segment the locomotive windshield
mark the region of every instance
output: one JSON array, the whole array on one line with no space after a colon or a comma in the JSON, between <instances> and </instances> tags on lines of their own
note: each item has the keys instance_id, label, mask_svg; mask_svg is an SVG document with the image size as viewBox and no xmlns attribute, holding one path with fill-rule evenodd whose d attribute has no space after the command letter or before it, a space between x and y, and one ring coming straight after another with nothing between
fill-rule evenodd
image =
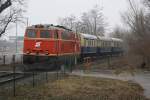
<instances>
[{"instance_id":1,"label":"locomotive windshield","mask_svg":"<svg viewBox=\"0 0 150 100\"><path fill-rule=\"evenodd\" d=\"M40 31L40 38L51 38L50 31L48 30L44 30Z\"/></svg>"},{"instance_id":2,"label":"locomotive windshield","mask_svg":"<svg viewBox=\"0 0 150 100\"><path fill-rule=\"evenodd\" d=\"M29 29L28 31L27 29L27 33L26 36L30 38L36 38L36 31L34 30Z\"/></svg>"}]
</instances>

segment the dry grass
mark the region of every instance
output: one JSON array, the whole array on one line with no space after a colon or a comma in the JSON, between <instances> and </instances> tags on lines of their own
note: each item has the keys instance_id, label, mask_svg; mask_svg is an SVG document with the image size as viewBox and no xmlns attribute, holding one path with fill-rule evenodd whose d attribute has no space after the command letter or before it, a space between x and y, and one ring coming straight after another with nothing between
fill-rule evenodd
<instances>
[{"instance_id":1,"label":"dry grass","mask_svg":"<svg viewBox=\"0 0 150 100\"><path fill-rule=\"evenodd\" d=\"M138 84L121 81L109 79L97 78L87 77L69 76L69 77L51 82L43 84L40 85L40 86L33 88L31 87L33 86L18 86L17 89L17 97L8 96L4 96L4 94L8 94L3 90L0 94L3 95L3 99L1 100L147 100L143 95L143 90Z\"/></svg>"},{"instance_id":2,"label":"dry grass","mask_svg":"<svg viewBox=\"0 0 150 100\"><path fill-rule=\"evenodd\" d=\"M136 67L137 66L132 65L134 64L129 63L128 59L125 57L114 57L109 59L107 58L93 62L91 67L88 69L92 71L93 70L98 70L96 71L101 70L111 70L115 73L114 74L120 75L119 74L125 73L133 75L137 72L142 70L141 69Z\"/></svg>"}]
</instances>

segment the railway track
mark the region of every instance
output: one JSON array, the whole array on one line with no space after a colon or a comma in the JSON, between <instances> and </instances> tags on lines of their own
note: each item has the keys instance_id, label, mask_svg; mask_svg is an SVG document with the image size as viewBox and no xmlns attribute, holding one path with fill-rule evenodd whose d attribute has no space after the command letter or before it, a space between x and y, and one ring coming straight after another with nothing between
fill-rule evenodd
<instances>
[{"instance_id":1,"label":"railway track","mask_svg":"<svg viewBox=\"0 0 150 100\"><path fill-rule=\"evenodd\" d=\"M27 77L31 76L31 74L19 73L7 73L3 72L1 73L0 74L0 85L4 85L4 84L8 83L22 79L26 78Z\"/></svg>"}]
</instances>

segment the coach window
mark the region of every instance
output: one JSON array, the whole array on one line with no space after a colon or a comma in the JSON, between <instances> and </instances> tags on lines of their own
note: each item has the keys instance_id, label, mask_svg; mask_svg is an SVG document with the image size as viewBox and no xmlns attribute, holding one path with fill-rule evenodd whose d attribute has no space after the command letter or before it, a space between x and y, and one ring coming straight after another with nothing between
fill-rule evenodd
<instances>
[{"instance_id":1,"label":"coach window","mask_svg":"<svg viewBox=\"0 0 150 100\"><path fill-rule=\"evenodd\" d=\"M49 30L43 30L41 31L40 32L40 37L43 38L51 38L51 35Z\"/></svg>"},{"instance_id":2,"label":"coach window","mask_svg":"<svg viewBox=\"0 0 150 100\"><path fill-rule=\"evenodd\" d=\"M90 40L88 38L88 48L90 45Z\"/></svg>"},{"instance_id":3,"label":"coach window","mask_svg":"<svg viewBox=\"0 0 150 100\"><path fill-rule=\"evenodd\" d=\"M91 46L91 40L89 40L89 46Z\"/></svg>"},{"instance_id":4,"label":"coach window","mask_svg":"<svg viewBox=\"0 0 150 100\"><path fill-rule=\"evenodd\" d=\"M107 43L107 47L109 47L109 40Z\"/></svg>"},{"instance_id":5,"label":"coach window","mask_svg":"<svg viewBox=\"0 0 150 100\"><path fill-rule=\"evenodd\" d=\"M97 46L100 47L100 40L97 41Z\"/></svg>"},{"instance_id":6,"label":"coach window","mask_svg":"<svg viewBox=\"0 0 150 100\"><path fill-rule=\"evenodd\" d=\"M29 29L31 30L27 30L27 32L26 36L30 38L36 38L36 31L34 30Z\"/></svg>"},{"instance_id":7,"label":"coach window","mask_svg":"<svg viewBox=\"0 0 150 100\"><path fill-rule=\"evenodd\" d=\"M84 46L86 46L86 39L83 39L84 42Z\"/></svg>"},{"instance_id":8,"label":"coach window","mask_svg":"<svg viewBox=\"0 0 150 100\"><path fill-rule=\"evenodd\" d=\"M106 47L106 41L104 41L104 47Z\"/></svg>"},{"instance_id":9,"label":"coach window","mask_svg":"<svg viewBox=\"0 0 150 100\"><path fill-rule=\"evenodd\" d=\"M117 47L117 42L115 42L115 47Z\"/></svg>"},{"instance_id":10,"label":"coach window","mask_svg":"<svg viewBox=\"0 0 150 100\"><path fill-rule=\"evenodd\" d=\"M105 47L105 41L103 41L103 47Z\"/></svg>"},{"instance_id":11,"label":"coach window","mask_svg":"<svg viewBox=\"0 0 150 100\"><path fill-rule=\"evenodd\" d=\"M102 42L103 41L99 40L99 45L97 46L102 47Z\"/></svg>"},{"instance_id":12,"label":"coach window","mask_svg":"<svg viewBox=\"0 0 150 100\"><path fill-rule=\"evenodd\" d=\"M93 40L93 47L95 47L95 40Z\"/></svg>"},{"instance_id":13,"label":"coach window","mask_svg":"<svg viewBox=\"0 0 150 100\"><path fill-rule=\"evenodd\" d=\"M93 40L93 47L95 47L95 40Z\"/></svg>"}]
</instances>

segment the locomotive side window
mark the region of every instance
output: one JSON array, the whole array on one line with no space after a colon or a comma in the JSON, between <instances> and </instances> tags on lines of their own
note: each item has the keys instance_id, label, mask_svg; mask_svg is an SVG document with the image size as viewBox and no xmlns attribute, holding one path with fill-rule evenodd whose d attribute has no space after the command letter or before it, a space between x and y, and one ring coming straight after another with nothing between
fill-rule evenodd
<instances>
[{"instance_id":1,"label":"locomotive side window","mask_svg":"<svg viewBox=\"0 0 150 100\"><path fill-rule=\"evenodd\" d=\"M36 31L34 30L29 29L31 30L27 30L27 32L26 36L30 38L36 38Z\"/></svg>"},{"instance_id":2,"label":"locomotive side window","mask_svg":"<svg viewBox=\"0 0 150 100\"><path fill-rule=\"evenodd\" d=\"M58 39L58 32L56 30L54 33L54 39Z\"/></svg>"},{"instance_id":3,"label":"locomotive side window","mask_svg":"<svg viewBox=\"0 0 150 100\"><path fill-rule=\"evenodd\" d=\"M62 31L62 39L66 40L70 40L71 38L71 36L69 32L68 31L64 31L63 33Z\"/></svg>"},{"instance_id":4,"label":"locomotive side window","mask_svg":"<svg viewBox=\"0 0 150 100\"><path fill-rule=\"evenodd\" d=\"M41 31L40 32L40 37L43 38L51 38L51 35L49 30L43 30Z\"/></svg>"}]
</instances>

